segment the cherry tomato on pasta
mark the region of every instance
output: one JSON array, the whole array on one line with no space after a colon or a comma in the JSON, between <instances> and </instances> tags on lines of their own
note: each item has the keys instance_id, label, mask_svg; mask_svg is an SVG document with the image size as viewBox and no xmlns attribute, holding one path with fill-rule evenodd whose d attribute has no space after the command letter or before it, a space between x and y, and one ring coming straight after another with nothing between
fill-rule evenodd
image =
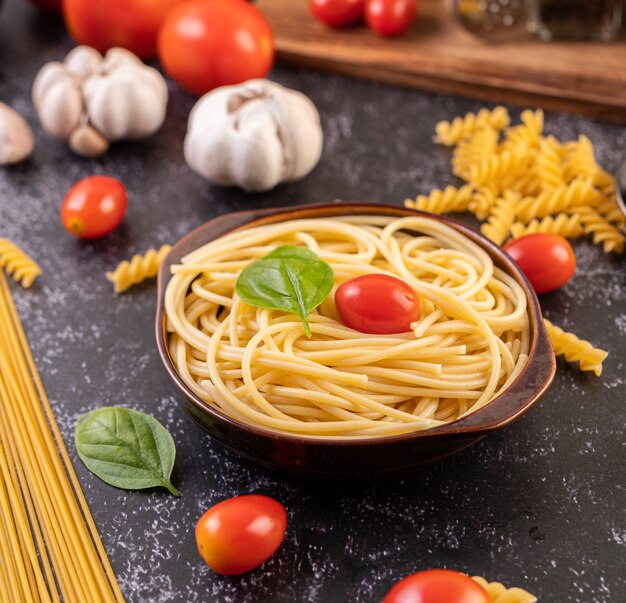
<instances>
[{"instance_id":1,"label":"cherry tomato on pasta","mask_svg":"<svg viewBox=\"0 0 626 603\"><path fill-rule=\"evenodd\" d=\"M542 293L552 291L562 286L573 276L576 266L576 260L572 249L568 241L560 235L540 233L535 233L520 237L506 244L504 248L517 263L528 279L537 293Z\"/></svg>"},{"instance_id":2,"label":"cherry tomato on pasta","mask_svg":"<svg viewBox=\"0 0 626 603\"><path fill-rule=\"evenodd\" d=\"M169 10L182 0L62 0L62 9L68 31L77 42L91 46L102 52L112 47L118 46L128 49L143 58L149 58L155 55L158 32Z\"/></svg>"},{"instance_id":3,"label":"cherry tomato on pasta","mask_svg":"<svg viewBox=\"0 0 626 603\"><path fill-rule=\"evenodd\" d=\"M365 0L310 0L309 5L310 12L315 19L323 23L332 27L342 27L354 24L361 20L363 16Z\"/></svg>"},{"instance_id":4,"label":"cherry tomato on pasta","mask_svg":"<svg viewBox=\"0 0 626 603\"><path fill-rule=\"evenodd\" d=\"M254 6L243 0L190 0L174 8L168 15L159 33L158 54L165 71L184 88L196 95L201 95L216 87L237 84L247 80L265 76L272 66L274 59L273 34L263 14Z\"/></svg>"},{"instance_id":5,"label":"cherry tomato on pasta","mask_svg":"<svg viewBox=\"0 0 626 603\"><path fill-rule=\"evenodd\" d=\"M196 540L200 554L206 563L216 572L226 575L240 574L251 570L262 564L274 554L283 541L286 529L287 518L284 506L272 498L260 495L244 495L225 500L210 508L198 521L195 532Z\"/></svg>"},{"instance_id":6,"label":"cherry tomato on pasta","mask_svg":"<svg viewBox=\"0 0 626 603\"><path fill-rule=\"evenodd\" d=\"M417 0L366 0L365 9L365 20L367 24L371 29L384 36L396 36L408 29L416 17L418 10L418 4Z\"/></svg>"},{"instance_id":7,"label":"cherry tomato on pasta","mask_svg":"<svg viewBox=\"0 0 626 603\"><path fill-rule=\"evenodd\" d=\"M119 226L123 219L127 206L127 196L125 187L121 182L114 178L106 176L92 176L80 180L70 188L62 203L61 210L61 219L66 230L77 237L85 239L94 239L104 236Z\"/></svg>"},{"instance_id":8,"label":"cherry tomato on pasta","mask_svg":"<svg viewBox=\"0 0 626 603\"><path fill-rule=\"evenodd\" d=\"M405 282L392 276L381 274L369 274L352 279L342 284L337 290L335 296L335 303L342 320L346 326L365 333L382 334L402 333L410 330L410 324L418 319L420 314L419 298L413 289Z\"/></svg>"},{"instance_id":9,"label":"cherry tomato on pasta","mask_svg":"<svg viewBox=\"0 0 626 603\"><path fill-rule=\"evenodd\" d=\"M396 583L383 599L383 603L491 603L491 598L481 586L469 577L464 574L455 571L443 569L431 569L413 574Z\"/></svg>"}]
</instances>

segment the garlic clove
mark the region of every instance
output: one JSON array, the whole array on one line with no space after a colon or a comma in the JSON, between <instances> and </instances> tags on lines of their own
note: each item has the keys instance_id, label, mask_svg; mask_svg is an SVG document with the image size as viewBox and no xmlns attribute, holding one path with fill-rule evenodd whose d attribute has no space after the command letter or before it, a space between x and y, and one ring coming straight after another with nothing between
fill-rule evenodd
<instances>
[{"instance_id":1,"label":"garlic clove","mask_svg":"<svg viewBox=\"0 0 626 603\"><path fill-rule=\"evenodd\" d=\"M64 61L66 68L80 79L87 77L98 70L103 61L102 55L94 48L87 46L78 46L69 52Z\"/></svg>"},{"instance_id":2,"label":"garlic clove","mask_svg":"<svg viewBox=\"0 0 626 603\"><path fill-rule=\"evenodd\" d=\"M93 125L111 141L122 139L139 139L151 135L160 128L165 117L167 102L167 87L161 75L153 69L141 64L140 68L130 63L120 65L113 71L105 75L95 75L87 78L83 84L83 91L88 114Z\"/></svg>"},{"instance_id":3,"label":"garlic clove","mask_svg":"<svg viewBox=\"0 0 626 603\"><path fill-rule=\"evenodd\" d=\"M32 91L32 100L35 108L39 111L41 105L49 88L60 81L67 79L72 79L63 63L54 61L47 64L39 71L34 81Z\"/></svg>"},{"instance_id":4,"label":"garlic clove","mask_svg":"<svg viewBox=\"0 0 626 603\"><path fill-rule=\"evenodd\" d=\"M88 124L83 124L73 131L69 138L69 145L73 152L82 157L97 157L105 153L109 147L109 142L96 130Z\"/></svg>"},{"instance_id":5,"label":"garlic clove","mask_svg":"<svg viewBox=\"0 0 626 603\"><path fill-rule=\"evenodd\" d=\"M0 165L4 165L16 163L25 160L32 152L34 145L34 140L32 131L29 125L19 113L4 103L0 102Z\"/></svg>"},{"instance_id":6,"label":"garlic clove","mask_svg":"<svg viewBox=\"0 0 626 603\"><path fill-rule=\"evenodd\" d=\"M123 65L131 64L142 68L146 67L142 60L133 53L123 48L118 47L114 47L107 52L102 63L101 68L101 73L108 73L113 70L114 70Z\"/></svg>"}]
</instances>

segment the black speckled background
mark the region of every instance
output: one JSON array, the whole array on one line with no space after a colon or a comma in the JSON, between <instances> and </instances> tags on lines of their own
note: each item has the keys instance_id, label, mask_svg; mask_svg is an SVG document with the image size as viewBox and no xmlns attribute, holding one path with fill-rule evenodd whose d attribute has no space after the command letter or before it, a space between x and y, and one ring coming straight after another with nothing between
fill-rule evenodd
<instances>
[{"instance_id":1,"label":"black speckled background","mask_svg":"<svg viewBox=\"0 0 626 603\"><path fill-rule=\"evenodd\" d=\"M612 351L600 380L559 363L556 381L541 402L518 422L453 458L405 479L349 484L296 480L248 464L209 439L181 410L178 396L159 361L153 336L154 288L150 282L116 298L103 274L129 255L178 238L211 217L233 210L345 198L400 203L406 197L452 182L448 151L430 142L435 121L480 108L477 102L277 66L271 77L310 96L320 111L326 138L323 158L306 179L260 196L213 188L189 170L182 160L182 143L192 99L172 85L167 121L158 136L139 144L119 144L100 160L81 160L39 129L30 99L31 82L43 61L60 60L72 46L58 20L39 13L23 0L8 0L0 13L0 99L20 110L35 128L36 150L30 162L0 172L0 236L11 238L39 260L45 272L30 291L14 290L21 316L72 458L77 460L71 436L77 414L101 405L122 404L151 413L168 426L178 446L173 481L183 495L177 500L164 491L125 492L105 485L76 461L77 471L125 596L131 602L319 602L378 601L398 578L427 567L448 567L529 589L544 603L601 603L626 602L626 515L624 435L626 408L626 265L623 257L608 256L584 241L574 245L579 265L574 282L541 300L547 317ZM277 497L290 513L287 537L280 551L261 568L240 577L222 578L205 567L197 553L192 532L204 509L226 497L255 492ZM66 234L57 218L61 198L75 180L98 172L120 177L130 192L130 207L122 229L94 244L79 242ZM547 114L547 131L567 140L586 133L596 144L599 160L613 170L626 149L626 128L567 115Z\"/></svg>"}]
</instances>

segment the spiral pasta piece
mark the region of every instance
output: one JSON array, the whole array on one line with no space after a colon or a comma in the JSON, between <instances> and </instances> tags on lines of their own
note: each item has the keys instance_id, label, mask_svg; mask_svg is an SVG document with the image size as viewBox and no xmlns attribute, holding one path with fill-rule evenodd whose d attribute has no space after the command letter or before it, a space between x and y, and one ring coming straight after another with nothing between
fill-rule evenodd
<instances>
[{"instance_id":1,"label":"spiral pasta piece","mask_svg":"<svg viewBox=\"0 0 626 603\"><path fill-rule=\"evenodd\" d=\"M42 273L40 266L27 254L8 239L0 238L0 269L4 269L15 281L20 283L23 288L29 288L33 283L36 277Z\"/></svg>"},{"instance_id":2,"label":"spiral pasta piece","mask_svg":"<svg viewBox=\"0 0 626 603\"><path fill-rule=\"evenodd\" d=\"M159 249L150 249L143 255L135 255L129 260L122 261L115 270L106 274L106 278L114 284L115 293L120 293L125 291L132 286L156 275L163 260L170 250L170 245L165 244Z\"/></svg>"},{"instance_id":3,"label":"spiral pasta piece","mask_svg":"<svg viewBox=\"0 0 626 603\"><path fill-rule=\"evenodd\" d=\"M578 214L569 215L564 213L560 213L555 216L547 216L540 220L535 219L527 224L520 222L515 222L511 227L511 235L516 238L529 234L541 233L556 234L570 239L582 237L584 233Z\"/></svg>"},{"instance_id":4,"label":"spiral pasta piece","mask_svg":"<svg viewBox=\"0 0 626 603\"><path fill-rule=\"evenodd\" d=\"M492 110L486 109L482 109L476 114L469 112L465 116L455 118L452 122L444 121L437 123L435 127L436 134L434 141L447 146L453 146L463 139L471 136L479 129L489 126L499 131L507 127L510 122L510 118L507 109L499 105Z\"/></svg>"},{"instance_id":5,"label":"spiral pasta piece","mask_svg":"<svg viewBox=\"0 0 626 603\"><path fill-rule=\"evenodd\" d=\"M571 363L578 362L580 370L585 371L592 371L596 376L600 376L602 371L602 363L608 355L608 352L595 347L589 342L581 339L573 333L567 332L553 324L549 320L544 319L545 324L556 356L564 355L566 361Z\"/></svg>"},{"instance_id":6,"label":"spiral pasta piece","mask_svg":"<svg viewBox=\"0 0 626 603\"><path fill-rule=\"evenodd\" d=\"M483 578L478 576L473 576L472 579L485 589L493 603L537 603L537 597L518 587L507 588L502 584L498 582L489 582Z\"/></svg>"},{"instance_id":7,"label":"spiral pasta piece","mask_svg":"<svg viewBox=\"0 0 626 603\"><path fill-rule=\"evenodd\" d=\"M562 162L562 154L560 151L560 143L551 137L540 141L540 151L537 157L537 169L540 186L542 190L547 191L562 187L565 183L565 177Z\"/></svg>"},{"instance_id":8,"label":"spiral pasta piece","mask_svg":"<svg viewBox=\"0 0 626 603\"><path fill-rule=\"evenodd\" d=\"M595 209L605 220L618 228L623 228L626 224L626 218L619 207L614 193L610 196L609 196L599 205Z\"/></svg>"},{"instance_id":9,"label":"spiral pasta piece","mask_svg":"<svg viewBox=\"0 0 626 603\"><path fill-rule=\"evenodd\" d=\"M537 196L524 199L518 204L517 214L520 221L528 222L534 218L540 218L550 214L563 212L574 207L580 207L585 205L592 206L598 205L602 199L602 195L594 188L591 178L578 178L567 185L563 185L551 191L544 191Z\"/></svg>"},{"instance_id":10,"label":"spiral pasta piece","mask_svg":"<svg viewBox=\"0 0 626 603\"><path fill-rule=\"evenodd\" d=\"M620 254L624 252L625 237L619 230L598 213L594 208L584 206L576 208L575 212L579 217L584 233L592 235L593 244L602 245L604 253L616 252Z\"/></svg>"},{"instance_id":11,"label":"spiral pasta piece","mask_svg":"<svg viewBox=\"0 0 626 603\"><path fill-rule=\"evenodd\" d=\"M543 130L544 120L544 115L541 109L534 111L527 109L522 112L521 116L522 124L509 128L506 132L505 139L501 146L502 151L509 150L515 152L519 152L522 148L530 149L539 147Z\"/></svg>"},{"instance_id":12,"label":"spiral pasta piece","mask_svg":"<svg viewBox=\"0 0 626 603\"><path fill-rule=\"evenodd\" d=\"M569 182L576 178L581 176L593 179L597 177L599 169L595 159L593 145L588 137L581 135L577 141L571 142L566 144L566 154L564 160L564 175L567 182Z\"/></svg>"},{"instance_id":13,"label":"spiral pasta piece","mask_svg":"<svg viewBox=\"0 0 626 603\"><path fill-rule=\"evenodd\" d=\"M513 192L507 191L504 196L498 199L489 217L487 222L481 225L481 232L488 238L498 245L501 245L507 238L511 227L515 219L515 207L519 200L519 195Z\"/></svg>"},{"instance_id":14,"label":"spiral pasta piece","mask_svg":"<svg viewBox=\"0 0 626 603\"><path fill-rule=\"evenodd\" d=\"M470 138L460 141L454 151L452 160L453 174L461 177L465 179L469 178L472 165L482 162L495 154L497 150L499 133L493 128L489 126L480 129Z\"/></svg>"},{"instance_id":15,"label":"spiral pasta piece","mask_svg":"<svg viewBox=\"0 0 626 603\"><path fill-rule=\"evenodd\" d=\"M489 183L497 183L504 179L509 179L521 176L523 171L527 168L532 160L527 152L523 152L510 150L506 150L501 153L494 155L484 160L477 164L473 164L470 168L468 181L475 185L479 185Z\"/></svg>"},{"instance_id":16,"label":"spiral pasta piece","mask_svg":"<svg viewBox=\"0 0 626 603\"><path fill-rule=\"evenodd\" d=\"M483 220L487 218L496 202L498 195L494 187L487 185L483 185L476 188L471 200L468 205L468 210L474 214L479 220Z\"/></svg>"},{"instance_id":17,"label":"spiral pasta piece","mask_svg":"<svg viewBox=\"0 0 626 603\"><path fill-rule=\"evenodd\" d=\"M405 206L411 208L438 214L457 211L464 211L468 209L468 205L472 198L473 187L467 185L457 188L448 185L443 191L439 189L434 189L428 196L420 195L414 200L409 199L405 200Z\"/></svg>"}]
</instances>

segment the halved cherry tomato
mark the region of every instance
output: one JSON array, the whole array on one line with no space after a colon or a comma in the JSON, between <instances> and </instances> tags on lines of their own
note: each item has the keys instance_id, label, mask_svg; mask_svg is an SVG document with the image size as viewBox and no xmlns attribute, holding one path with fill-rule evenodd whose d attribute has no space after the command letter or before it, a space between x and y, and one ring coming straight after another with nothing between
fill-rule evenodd
<instances>
[{"instance_id":1,"label":"halved cherry tomato","mask_svg":"<svg viewBox=\"0 0 626 603\"><path fill-rule=\"evenodd\" d=\"M560 235L539 233L534 233L517 238L505 245L504 248L520 267L537 293L552 291L562 286L573 276L576 266L576 260L571 246L567 240Z\"/></svg>"},{"instance_id":2,"label":"halved cherry tomato","mask_svg":"<svg viewBox=\"0 0 626 603\"><path fill-rule=\"evenodd\" d=\"M335 303L342 320L346 326L365 333L382 334L402 333L410 330L410 324L418 319L420 314L419 298L413 289L405 282L392 276L381 274L369 274L352 279L342 284L337 290L335 296Z\"/></svg>"},{"instance_id":3,"label":"halved cherry tomato","mask_svg":"<svg viewBox=\"0 0 626 603\"><path fill-rule=\"evenodd\" d=\"M417 0L366 0L365 9L365 20L367 24L371 29L384 36L395 36L405 31L413 23L418 11L418 4Z\"/></svg>"},{"instance_id":4,"label":"halved cherry tomato","mask_svg":"<svg viewBox=\"0 0 626 603\"><path fill-rule=\"evenodd\" d=\"M491 603L491 598L481 586L469 577L464 574L455 571L443 569L431 569L413 574L396 583L383 599L383 603Z\"/></svg>"},{"instance_id":5,"label":"halved cherry tomato","mask_svg":"<svg viewBox=\"0 0 626 603\"><path fill-rule=\"evenodd\" d=\"M158 54L165 71L184 88L197 95L201 95L219 86L237 84L247 80L265 76L272 66L274 59L273 34L263 14L254 6L243 0L190 0L174 8L168 15L159 33Z\"/></svg>"},{"instance_id":6,"label":"halved cherry tomato","mask_svg":"<svg viewBox=\"0 0 626 603\"><path fill-rule=\"evenodd\" d=\"M240 574L251 570L262 564L274 554L283 541L286 529L287 517L284 506L272 498L260 495L244 495L225 500L210 508L198 521L195 532L196 540L200 554L204 560L214 571L226 575Z\"/></svg>"},{"instance_id":7,"label":"halved cherry tomato","mask_svg":"<svg viewBox=\"0 0 626 603\"><path fill-rule=\"evenodd\" d=\"M94 239L104 236L119 226L123 219L127 206L127 197L126 190L123 184L114 178L106 176L92 176L80 180L70 188L62 203L61 210L61 219L64 226L71 234L83 239Z\"/></svg>"},{"instance_id":8,"label":"halved cherry tomato","mask_svg":"<svg viewBox=\"0 0 626 603\"><path fill-rule=\"evenodd\" d=\"M312 16L317 20L332 27L343 27L357 23L363 17L365 0L309 0L309 9Z\"/></svg>"},{"instance_id":9,"label":"halved cherry tomato","mask_svg":"<svg viewBox=\"0 0 626 603\"><path fill-rule=\"evenodd\" d=\"M62 0L62 9L66 25L72 37L79 43L91 46L102 52L116 46L125 48L144 58L149 58L155 55L158 32L169 10L182 0Z\"/></svg>"}]
</instances>

